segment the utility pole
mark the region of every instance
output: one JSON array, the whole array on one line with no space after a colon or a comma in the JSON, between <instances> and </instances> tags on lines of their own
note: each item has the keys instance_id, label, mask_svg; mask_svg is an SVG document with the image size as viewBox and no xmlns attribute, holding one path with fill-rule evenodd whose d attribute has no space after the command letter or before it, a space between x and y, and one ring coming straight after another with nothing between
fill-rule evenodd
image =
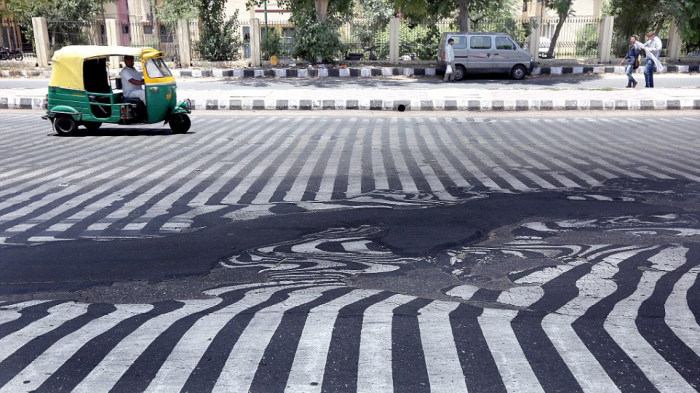
<instances>
[{"instance_id":1,"label":"utility pole","mask_svg":"<svg viewBox=\"0 0 700 393\"><path fill-rule=\"evenodd\" d=\"M268 57L269 55L269 51L268 32L268 27L267 8L267 0L265 0L264 3L264 8L265 28L265 43L266 47L265 47L268 52Z\"/></svg>"},{"instance_id":2,"label":"utility pole","mask_svg":"<svg viewBox=\"0 0 700 393\"><path fill-rule=\"evenodd\" d=\"M106 45L105 38L106 40L106 30L107 26L106 25L106 21L104 9L104 1L102 0L100 0L102 17L103 17L103 27L105 31L105 32L104 36L102 33L100 36L101 40L100 40L102 45Z\"/></svg>"}]
</instances>

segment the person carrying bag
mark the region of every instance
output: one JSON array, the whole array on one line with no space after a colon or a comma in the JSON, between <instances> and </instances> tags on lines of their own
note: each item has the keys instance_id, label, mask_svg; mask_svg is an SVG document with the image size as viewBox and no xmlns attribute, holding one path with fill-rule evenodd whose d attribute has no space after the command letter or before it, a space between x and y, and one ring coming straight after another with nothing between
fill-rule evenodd
<instances>
[{"instance_id":1,"label":"person carrying bag","mask_svg":"<svg viewBox=\"0 0 700 393\"><path fill-rule=\"evenodd\" d=\"M454 81L455 57L453 47L454 39L450 37L445 47L444 56L444 60L447 64L443 81L445 82L449 80Z\"/></svg>"}]
</instances>

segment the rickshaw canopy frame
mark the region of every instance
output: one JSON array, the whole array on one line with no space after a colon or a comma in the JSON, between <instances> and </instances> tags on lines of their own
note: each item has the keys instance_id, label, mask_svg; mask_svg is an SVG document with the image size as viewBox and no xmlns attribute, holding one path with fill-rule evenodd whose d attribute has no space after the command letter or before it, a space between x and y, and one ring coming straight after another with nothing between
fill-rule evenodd
<instances>
[{"instance_id":1,"label":"rickshaw canopy frame","mask_svg":"<svg viewBox=\"0 0 700 393\"><path fill-rule=\"evenodd\" d=\"M83 62L90 59L103 58L113 56L130 56L139 57L143 60L151 58L164 56L164 53L153 48L149 47L104 46L78 45L66 46L55 52L52 58L52 72L49 84L50 87L55 87L78 90L84 90Z\"/></svg>"}]
</instances>

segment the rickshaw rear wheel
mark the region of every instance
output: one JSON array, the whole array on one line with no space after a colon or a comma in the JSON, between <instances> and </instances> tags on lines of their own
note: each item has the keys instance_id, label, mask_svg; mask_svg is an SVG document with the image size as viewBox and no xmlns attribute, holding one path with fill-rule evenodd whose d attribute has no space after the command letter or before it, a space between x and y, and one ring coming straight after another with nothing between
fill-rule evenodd
<instances>
[{"instance_id":1,"label":"rickshaw rear wheel","mask_svg":"<svg viewBox=\"0 0 700 393\"><path fill-rule=\"evenodd\" d=\"M66 136L74 134L77 130L78 126L74 119L70 116L60 115L61 116L56 116L53 122L53 127L55 132L62 136Z\"/></svg>"},{"instance_id":2,"label":"rickshaw rear wheel","mask_svg":"<svg viewBox=\"0 0 700 393\"><path fill-rule=\"evenodd\" d=\"M99 129L102 124L101 122L83 122L84 127L89 131L95 131Z\"/></svg>"},{"instance_id":3,"label":"rickshaw rear wheel","mask_svg":"<svg viewBox=\"0 0 700 393\"><path fill-rule=\"evenodd\" d=\"M191 122L188 116L184 114L175 114L170 118L169 123L172 132L178 134L182 134L187 133L191 125Z\"/></svg>"}]
</instances>

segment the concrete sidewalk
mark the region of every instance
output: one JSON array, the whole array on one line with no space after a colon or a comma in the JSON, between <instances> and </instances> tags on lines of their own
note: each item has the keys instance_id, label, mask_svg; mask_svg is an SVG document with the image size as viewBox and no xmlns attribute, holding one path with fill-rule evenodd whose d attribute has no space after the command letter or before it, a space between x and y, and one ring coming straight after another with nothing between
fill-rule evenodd
<instances>
[{"instance_id":1,"label":"concrete sidewalk","mask_svg":"<svg viewBox=\"0 0 700 393\"><path fill-rule=\"evenodd\" d=\"M700 88L668 88L646 89L639 87L635 89L488 89L467 87L458 83L454 83L429 89L394 89L378 86L337 89L306 87L285 90L266 87L248 87L223 90L178 89L178 99L191 99L196 110L377 110L422 111L442 110L455 111L523 111L556 110L700 110ZM46 88L28 89L0 89L0 109L43 109L46 103Z\"/></svg>"},{"instance_id":2,"label":"concrete sidewalk","mask_svg":"<svg viewBox=\"0 0 700 393\"><path fill-rule=\"evenodd\" d=\"M433 77L439 75L441 71L434 67L398 66L390 67L353 67L341 68L337 67L319 68L240 68L233 69L213 68L171 69L173 75L177 78L204 78L217 77L246 78L331 78L335 77L346 78L363 78L397 76ZM608 74L624 74L626 68L614 64L610 65L581 65L559 66L535 66L531 72L532 76L546 75L593 74L597 75ZM0 73L0 77L49 78L52 70L44 69L2 69ZM700 72L700 64L667 64L660 73L677 73L684 74ZM112 75L116 76L118 70L111 70ZM644 70L642 66L635 72L640 73Z\"/></svg>"}]
</instances>

